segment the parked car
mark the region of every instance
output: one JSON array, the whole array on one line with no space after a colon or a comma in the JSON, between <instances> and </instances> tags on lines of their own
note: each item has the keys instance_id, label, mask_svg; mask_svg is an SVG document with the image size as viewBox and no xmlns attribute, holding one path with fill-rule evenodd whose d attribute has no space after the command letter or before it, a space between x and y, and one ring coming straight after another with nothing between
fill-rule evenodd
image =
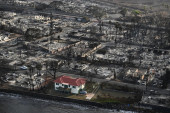
<instances>
[{"instance_id":1,"label":"parked car","mask_svg":"<svg viewBox=\"0 0 170 113\"><path fill-rule=\"evenodd\" d=\"M87 91L81 90L83 91L78 92L81 94L87 94Z\"/></svg>"},{"instance_id":2,"label":"parked car","mask_svg":"<svg viewBox=\"0 0 170 113\"><path fill-rule=\"evenodd\" d=\"M23 66L21 67L20 68L20 69L25 70L29 69L27 68L29 67Z\"/></svg>"}]
</instances>

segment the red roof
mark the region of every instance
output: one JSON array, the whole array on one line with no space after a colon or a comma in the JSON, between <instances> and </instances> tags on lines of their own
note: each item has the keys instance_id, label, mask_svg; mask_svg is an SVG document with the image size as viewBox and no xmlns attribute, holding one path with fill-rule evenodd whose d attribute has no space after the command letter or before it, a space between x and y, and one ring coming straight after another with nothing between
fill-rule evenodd
<instances>
[{"instance_id":1,"label":"red roof","mask_svg":"<svg viewBox=\"0 0 170 113\"><path fill-rule=\"evenodd\" d=\"M66 84L74 86L79 86L86 83L86 79L82 78L71 78L73 77L62 75L64 76L61 76L57 77L57 79L53 81L56 83Z\"/></svg>"}]
</instances>

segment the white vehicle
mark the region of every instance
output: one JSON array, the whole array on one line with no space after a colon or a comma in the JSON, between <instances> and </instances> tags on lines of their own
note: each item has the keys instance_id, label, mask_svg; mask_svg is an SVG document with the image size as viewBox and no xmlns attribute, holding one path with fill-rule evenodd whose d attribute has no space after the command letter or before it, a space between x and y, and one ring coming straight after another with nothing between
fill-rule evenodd
<instances>
[{"instance_id":1,"label":"white vehicle","mask_svg":"<svg viewBox=\"0 0 170 113\"><path fill-rule=\"evenodd\" d=\"M27 68L29 67L23 66L21 67L20 68L20 69L25 70L29 69Z\"/></svg>"},{"instance_id":2,"label":"white vehicle","mask_svg":"<svg viewBox=\"0 0 170 113\"><path fill-rule=\"evenodd\" d=\"M146 85L146 82L143 82L140 84L145 85Z\"/></svg>"}]
</instances>

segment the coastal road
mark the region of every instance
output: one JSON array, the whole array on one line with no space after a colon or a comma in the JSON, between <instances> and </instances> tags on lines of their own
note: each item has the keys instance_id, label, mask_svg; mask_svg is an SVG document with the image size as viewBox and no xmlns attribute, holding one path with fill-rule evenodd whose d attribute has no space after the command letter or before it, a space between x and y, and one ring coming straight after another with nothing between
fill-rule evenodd
<instances>
[{"instance_id":1,"label":"coastal road","mask_svg":"<svg viewBox=\"0 0 170 113\"><path fill-rule=\"evenodd\" d=\"M127 87L139 89L145 91L146 90L146 86L144 85L138 85L129 83L121 82L110 80L105 79L93 78L92 80L95 82L100 83L105 82L109 83L113 85L123 86L127 86ZM163 95L170 95L170 91L169 90L157 88L158 87L147 86L147 92L150 92L150 90L153 90L158 92L158 94ZM82 77L88 79L90 78L86 77L74 74L65 73L61 72L57 72L56 75L58 76L65 75L75 77Z\"/></svg>"},{"instance_id":2,"label":"coastal road","mask_svg":"<svg viewBox=\"0 0 170 113\"><path fill-rule=\"evenodd\" d=\"M96 78L92 78L92 82L93 81L100 84L104 82L114 85L121 86L126 86L128 89L128 87L131 88L139 89L143 91L144 91L146 90L146 86L144 85L140 85L128 83L122 82L111 80ZM146 92L150 94L150 90L153 90L157 92L157 95L170 95L170 90L166 89L156 88L158 87L147 86L147 91ZM56 72L56 77L58 76L67 75L65 76L70 76L75 78L79 78L83 77L81 78L86 78L87 80L91 79L86 76L83 76L75 74L66 73L62 72ZM52 71L48 71L48 75L51 75L51 77L53 73ZM42 70L41 73L46 73L46 71L44 70Z\"/></svg>"}]
</instances>

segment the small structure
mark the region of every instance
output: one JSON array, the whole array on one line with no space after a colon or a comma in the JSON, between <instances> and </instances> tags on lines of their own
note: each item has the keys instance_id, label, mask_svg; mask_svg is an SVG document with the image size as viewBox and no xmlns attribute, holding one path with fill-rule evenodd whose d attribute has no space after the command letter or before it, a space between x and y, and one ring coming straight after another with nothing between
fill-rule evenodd
<instances>
[{"instance_id":1,"label":"small structure","mask_svg":"<svg viewBox=\"0 0 170 113\"><path fill-rule=\"evenodd\" d=\"M63 91L70 92L76 94L78 94L81 89L84 89L86 81L86 79L82 78L71 78L73 77L62 75L64 76L59 76L55 81L54 79L55 90Z\"/></svg>"}]
</instances>

